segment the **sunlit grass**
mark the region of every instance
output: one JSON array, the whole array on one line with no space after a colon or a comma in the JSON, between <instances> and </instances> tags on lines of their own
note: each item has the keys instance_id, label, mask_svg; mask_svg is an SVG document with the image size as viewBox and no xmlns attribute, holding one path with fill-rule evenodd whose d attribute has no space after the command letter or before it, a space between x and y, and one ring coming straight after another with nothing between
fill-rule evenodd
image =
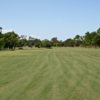
<instances>
[{"instance_id":1,"label":"sunlit grass","mask_svg":"<svg viewBox=\"0 0 100 100\"><path fill-rule=\"evenodd\" d=\"M100 100L100 49L74 48L55 48L51 49L27 49L23 50L7 51L1 51L0 54L0 100Z\"/></svg>"}]
</instances>

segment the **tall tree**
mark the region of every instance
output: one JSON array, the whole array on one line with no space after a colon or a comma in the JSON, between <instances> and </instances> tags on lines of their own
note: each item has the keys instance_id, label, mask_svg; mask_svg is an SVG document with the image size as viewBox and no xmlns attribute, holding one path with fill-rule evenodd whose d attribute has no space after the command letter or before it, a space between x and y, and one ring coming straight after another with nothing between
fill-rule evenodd
<instances>
[{"instance_id":1,"label":"tall tree","mask_svg":"<svg viewBox=\"0 0 100 100\"><path fill-rule=\"evenodd\" d=\"M97 34L99 34L100 36L100 28L97 29Z\"/></svg>"},{"instance_id":2,"label":"tall tree","mask_svg":"<svg viewBox=\"0 0 100 100\"><path fill-rule=\"evenodd\" d=\"M52 45L50 41L46 39L42 41L42 47L49 48L51 48Z\"/></svg>"},{"instance_id":3,"label":"tall tree","mask_svg":"<svg viewBox=\"0 0 100 100\"><path fill-rule=\"evenodd\" d=\"M4 44L6 44L4 42L4 38L2 32L2 27L0 27L0 50L4 48Z\"/></svg>"},{"instance_id":4,"label":"tall tree","mask_svg":"<svg viewBox=\"0 0 100 100\"><path fill-rule=\"evenodd\" d=\"M5 48L14 49L15 49L15 48L17 45L19 38L19 37L13 30L12 32L8 32L4 34L5 47Z\"/></svg>"},{"instance_id":5,"label":"tall tree","mask_svg":"<svg viewBox=\"0 0 100 100\"><path fill-rule=\"evenodd\" d=\"M57 47L59 45L59 41L58 41L57 37L53 37L51 40L52 45Z\"/></svg>"},{"instance_id":6,"label":"tall tree","mask_svg":"<svg viewBox=\"0 0 100 100\"><path fill-rule=\"evenodd\" d=\"M27 43L28 46L32 48L35 44L35 38L34 38L30 36L29 37Z\"/></svg>"},{"instance_id":7,"label":"tall tree","mask_svg":"<svg viewBox=\"0 0 100 100\"><path fill-rule=\"evenodd\" d=\"M75 47L76 46L80 46L82 43L82 37L80 35L76 35L74 38Z\"/></svg>"},{"instance_id":8,"label":"tall tree","mask_svg":"<svg viewBox=\"0 0 100 100\"><path fill-rule=\"evenodd\" d=\"M74 47L75 43L74 45L74 40L72 39L68 39L64 41L64 46L67 47Z\"/></svg>"}]
</instances>

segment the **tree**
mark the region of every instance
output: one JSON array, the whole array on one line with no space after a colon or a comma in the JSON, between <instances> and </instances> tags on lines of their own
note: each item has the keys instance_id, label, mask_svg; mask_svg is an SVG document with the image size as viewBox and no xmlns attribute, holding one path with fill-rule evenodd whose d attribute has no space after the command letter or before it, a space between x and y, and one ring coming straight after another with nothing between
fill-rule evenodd
<instances>
[{"instance_id":1,"label":"tree","mask_svg":"<svg viewBox=\"0 0 100 100\"><path fill-rule=\"evenodd\" d=\"M95 47L99 46L100 48L100 35L96 35L93 40L94 45Z\"/></svg>"},{"instance_id":2,"label":"tree","mask_svg":"<svg viewBox=\"0 0 100 100\"><path fill-rule=\"evenodd\" d=\"M74 47L74 40L72 39L68 39L64 41L64 46L67 47Z\"/></svg>"},{"instance_id":3,"label":"tree","mask_svg":"<svg viewBox=\"0 0 100 100\"><path fill-rule=\"evenodd\" d=\"M35 44L35 38L34 38L30 36L29 37L28 42L28 46L32 48Z\"/></svg>"},{"instance_id":4,"label":"tree","mask_svg":"<svg viewBox=\"0 0 100 100\"><path fill-rule=\"evenodd\" d=\"M56 46L56 48L59 44L59 42L57 38L57 37L53 37L51 40L52 46Z\"/></svg>"},{"instance_id":5,"label":"tree","mask_svg":"<svg viewBox=\"0 0 100 100\"><path fill-rule=\"evenodd\" d=\"M42 41L42 47L48 48L52 48L50 47L52 46L50 41L46 39Z\"/></svg>"},{"instance_id":6,"label":"tree","mask_svg":"<svg viewBox=\"0 0 100 100\"><path fill-rule=\"evenodd\" d=\"M4 42L4 38L2 32L2 27L0 27L0 50L4 48L4 44L6 44Z\"/></svg>"},{"instance_id":7,"label":"tree","mask_svg":"<svg viewBox=\"0 0 100 100\"><path fill-rule=\"evenodd\" d=\"M85 39L86 45L91 46L93 46L95 42L94 40L96 39L94 39L97 35L97 33L96 32L92 32L90 33L86 33L85 35Z\"/></svg>"},{"instance_id":8,"label":"tree","mask_svg":"<svg viewBox=\"0 0 100 100\"><path fill-rule=\"evenodd\" d=\"M19 39L18 46L19 47L27 46L27 36L23 35L21 35Z\"/></svg>"},{"instance_id":9,"label":"tree","mask_svg":"<svg viewBox=\"0 0 100 100\"><path fill-rule=\"evenodd\" d=\"M2 38L4 37L0 38L0 50L2 50L3 49L5 45L4 38Z\"/></svg>"},{"instance_id":10,"label":"tree","mask_svg":"<svg viewBox=\"0 0 100 100\"><path fill-rule=\"evenodd\" d=\"M12 32L8 32L4 34L5 47L6 48L11 49L15 49L15 47L16 47L18 43L19 37L13 30Z\"/></svg>"},{"instance_id":11,"label":"tree","mask_svg":"<svg viewBox=\"0 0 100 100\"><path fill-rule=\"evenodd\" d=\"M35 39L34 42L34 46L40 48L41 48L41 44L42 46L41 41L40 39Z\"/></svg>"},{"instance_id":12,"label":"tree","mask_svg":"<svg viewBox=\"0 0 100 100\"><path fill-rule=\"evenodd\" d=\"M2 33L2 27L0 27L0 37Z\"/></svg>"},{"instance_id":13,"label":"tree","mask_svg":"<svg viewBox=\"0 0 100 100\"><path fill-rule=\"evenodd\" d=\"M97 29L97 34L99 34L100 36L100 28Z\"/></svg>"},{"instance_id":14,"label":"tree","mask_svg":"<svg viewBox=\"0 0 100 100\"><path fill-rule=\"evenodd\" d=\"M63 41L61 39L58 43L59 48L60 47L63 47L64 45Z\"/></svg>"},{"instance_id":15,"label":"tree","mask_svg":"<svg viewBox=\"0 0 100 100\"><path fill-rule=\"evenodd\" d=\"M82 37L80 35L76 35L74 38L74 40L75 46L79 47L82 43Z\"/></svg>"}]
</instances>

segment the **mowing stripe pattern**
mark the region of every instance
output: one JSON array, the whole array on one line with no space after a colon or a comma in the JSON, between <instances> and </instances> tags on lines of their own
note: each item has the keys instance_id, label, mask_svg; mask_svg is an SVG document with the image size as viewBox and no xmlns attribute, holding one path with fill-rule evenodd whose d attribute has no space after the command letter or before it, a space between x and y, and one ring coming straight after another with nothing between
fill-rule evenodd
<instances>
[{"instance_id":1,"label":"mowing stripe pattern","mask_svg":"<svg viewBox=\"0 0 100 100\"><path fill-rule=\"evenodd\" d=\"M96 49L76 48L55 48L51 49L34 49L14 51L1 51L0 54L0 100L100 100L100 49Z\"/></svg>"}]
</instances>

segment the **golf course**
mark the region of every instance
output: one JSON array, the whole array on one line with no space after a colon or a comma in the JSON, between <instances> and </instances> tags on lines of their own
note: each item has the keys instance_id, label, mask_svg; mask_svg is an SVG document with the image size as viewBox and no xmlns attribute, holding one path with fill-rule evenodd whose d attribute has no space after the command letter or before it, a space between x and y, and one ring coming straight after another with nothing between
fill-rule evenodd
<instances>
[{"instance_id":1,"label":"golf course","mask_svg":"<svg viewBox=\"0 0 100 100\"><path fill-rule=\"evenodd\" d=\"M20 50L10 51L4 50L6 51L0 51L0 100L100 100L100 49L98 48L85 48L77 47L73 48L69 47L64 47L58 48L60 47L56 48L49 49L41 48L26 49Z\"/></svg>"}]
</instances>

